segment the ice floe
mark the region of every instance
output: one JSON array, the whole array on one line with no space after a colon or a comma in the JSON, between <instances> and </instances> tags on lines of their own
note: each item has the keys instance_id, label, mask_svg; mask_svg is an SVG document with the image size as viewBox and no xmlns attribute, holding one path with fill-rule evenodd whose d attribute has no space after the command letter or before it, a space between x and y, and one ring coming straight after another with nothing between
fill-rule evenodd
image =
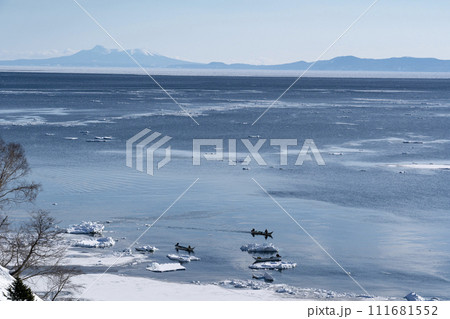
<instances>
[{"instance_id":1,"label":"ice floe","mask_svg":"<svg viewBox=\"0 0 450 319\"><path fill-rule=\"evenodd\" d=\"M153 252L159 249L154 246L146 245L145 246L135 247L135 250L139 252Z\"/></svg>"},{"instance_id":2,"label":"ice floe","mask_svg":"<svg viewBox=\"0 0 450 319\"><path fill-rule=\"evenodd\" d=\"M329 300L367 300L370 298L376 300L390 300L384 297L378 297L349 293L339 293L334 291L312 288L299 288L283 284L274 284L267 282L260 282L252 280L225 280L213 284L216 284L228 288L234 288L254 290L264 290L268 292L273 292L288 297L292 297L304 299L309 299L320 300L324 299Z\"/></svg>"},{"instance_id":3,"label":"ice floe","mask_svg":"<svg viewBox=\"0 0 450 319\"><path fill-rule=\"evenodd\" d=\"M135 254L131 251L121 252L112 252L108 250L106 251L92 250L88 251L79 249L75 247L72 247L67 250L66 256L62 262L62 264L66 266L97 267L113 266L116 267L124 266L133 265L149 261L147 256L143 254Z\"/></svg>"},{"instance_id":4,"label":"ice floe","mask_svg":"<svg viewBox=\"0 0 450 319\"><path fill-rule=\"evenodd\" d=\"M243 251L247 251L250 253L256 252L267 253L278 252L278 248L276 248L272 243L268 243L258 244L254 243L252 244L242 245L240 249Z\"/></svg>"},{"instance_id":5,"label":"ice floe","mask_svg":"<svg viewBox=\"0 0 450 319\"><path fill-rule=\"evenodd\" d=\"M72 234L91 234L89 235L98 234L102 234L102 233L104 229L104 225L96 222L87 222L83 221L83 222L77 225L73 225L69 226L66 230L67 233Z\"/></svg>"},{"instance_id":6,"label":"ice floe","mask_svg":"<svg viewBox=\"0 0 450 319\"><path fill-rule=\"evenodd\" d=\"M404 297L407 301L425 301L425 299L421 296L415 293L416 292L412 292L410 293Z\"/></svg>"},{"instance_id":7,"label":"ice floe","mask_svg":"<svg viewBox=\"0 0 450 319\"><path fill-rule=\"evenodd\" d=\"M175 260L181 262L199 261L201 259L199 258L194 256L184 255L168 254L167 257L168 258L172 260Z\"/></svg>"},{"instance_id":8,"label":"ice floe","mask_svg":"<svg viewBox=\"0 0 450 319\"><path fill-rule=\"evenodd\" d=\"M72 246L76 247L89 248L104 248L111 247L115 245L115 240L111 237L102 237L98 238L88 238L80 240L73 242Z\"/></svg>"},{"instance_id":9,"label":"ice floe","mask_svg":"<svg viewBox=\"0 0 450 319\"><path fill-rule=\"evenodd\" d=\"M268 282L273 282L274 280L274 279L269 273L265 272L263 274L257 273L255 273L251 276L255 279L263 279Z\"/></svg>"},{"instance_id":10,"label":"ice floe","mask_svg":"<svg viewBox=\"0 0 450 319\"><path fill-rule=\"evenodd\" d=\"M254 269L275 269L279 270L295 268L297 265L296 263L292 262L287 262L279 261L277 262L270 262L258 263L250 265L249 268Z\"/></svg>"},{"instance_id":11,"label":"ice floe","mask_svg":"<svg viewBox=\"0 0 450 319\"><path fill-rule=\"evenodd\" d=\"M164 263L160 264L156 262L151 263L146 269L153 272L165 272L181 270L185 270L186 268L180 264L178 263Z\"/></svg>"}]
</instances>

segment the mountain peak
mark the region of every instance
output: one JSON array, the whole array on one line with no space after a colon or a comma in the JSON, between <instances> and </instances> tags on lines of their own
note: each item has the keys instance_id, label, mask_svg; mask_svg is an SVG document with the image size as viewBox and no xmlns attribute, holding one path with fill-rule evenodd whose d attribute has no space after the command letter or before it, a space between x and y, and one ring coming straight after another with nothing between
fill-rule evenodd
<instances>
[{"instance_id":1,"label":"mountain peak","mask_svg":"<svg viewBox=\"0 0 450 319\"><path fill-rule=\"evenodd\" d=\"M100 45L98 45L94 46L91 50L87 50L89 51L100 54L108 54L112 51L111 50L104 47Z\"/></svg>"}]
</instances>

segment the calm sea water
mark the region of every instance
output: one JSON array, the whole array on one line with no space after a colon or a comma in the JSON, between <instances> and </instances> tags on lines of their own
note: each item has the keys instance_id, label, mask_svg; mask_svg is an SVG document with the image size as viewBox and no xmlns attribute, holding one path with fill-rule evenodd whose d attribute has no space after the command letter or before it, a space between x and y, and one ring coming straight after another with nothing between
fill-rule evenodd
<instances>
[{"instance_id":1,"label":"calm sea water","mask_svg":"<svg viewBox=\"0 0 450 319\"><path fill-rule=\"evenodd\" d=\"M290 78L158 76L158 81L200 122L199 127L188 117L147 77L127 75L0 73L0 135L4 140L24 144L32 169L32 179L42 183L43 189L34 207L50 210L64 226L84 220L109 221L106 235L121 239L112 251L120 251L131 243L198 177L198 181L139 242L158 246L160 250L151 257L154 261L167 262L166 254L174 252L173 245L177 242L193 245L202 261L190 263L185 272L158 274L145 271L145 264L113 268L113 272L180 282L214 282L226 279L251 279L251 255L240 251L240 245L265 242L264 238L252 238L247 232L252 228L274 230L273 242L286 260L299 263L296 269L273 273L276 283L346 292L362 292L348 277L251 179L256 180L346 269L373 295L401 297L412 291L430 297L450 298L450 197L450 170L403 167L402 164L450 164L450 79L393 79L303 78L255 126L250 124L293 82ZM242 139L254 135L268 139L279 138L314 139L326 163L324 167L308 161L302 166L294 166L296 156L289 156L288 166L280 167L278 150L267 142L260 150L268 166L256 166L253 160L248 171L224 162L202 162L201 166L192 166L192 138ZM172 137L173 160L152 177L125 166L125 141L146 127ZM96 136L113 136L109 143L86 143ZM14 208L14 214L19 217L32 207ZM238 143L239 159L245 157L243 145ZM64 137L78 137L69 141Z\"/></svg>"}]
</instances>

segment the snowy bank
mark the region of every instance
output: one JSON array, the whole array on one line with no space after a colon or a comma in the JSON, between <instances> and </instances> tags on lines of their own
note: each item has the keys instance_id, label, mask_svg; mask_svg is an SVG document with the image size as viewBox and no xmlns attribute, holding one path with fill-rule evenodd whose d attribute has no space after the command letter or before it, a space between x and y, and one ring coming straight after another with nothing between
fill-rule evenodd
<instances>
[{"instance_id":1,"label":"snowy bank","mask_svg":"<svg viewBox=\"0 0 450 319\"><path fill-rule=\"evenodd\" d=\"M82 300L115 301L232 301L283 300L285 295L275 293L274 291L245 289L241 290L225 288L219 285L213 284L208 284L176 283L156 280L148 278L144 278L124 276L106 273L92 286L86 291L73 296L75 299L81 297ZM98 274L84 274L74 278L74 283L83 285L87 287L98 278Z\"/></svg>"},{"instance_id":2,"label":"snowy bank","mask_svg":"<svg viewBox=\"0 0 450 319\"><path fill-rule=\"evenodd\" d=\"M115 245L115 240L111 237L102 237L98 238L90 238L79 240L73 242L72 246L76 247L87 248L102 248L111 247Z\"/></svg>"},{"instance_id":3,"label":"snowy bank","mask_svg":"<svg viewBox=\"0 0 450 319\"><path fill-rule=\"evenodd\" d=\"M104 229L104 225L96 222L87 222L83 221L83 222L77 225L70 225L66 230L67 233L72 234L86 234L90 235L99 234L101 235Z\"/></svg>"},{"instance_id":4,"label":"snowy bank","mask_svg":"<svg viewBox=\"0 0 450 319\"><path fill-rule=\"evenodd\" d=\"M258 244L254 243L241 246L240 250L241 249L243 251L247 251L250 253L258 252L265 253L273 253L278 252L278 248L276 248L272 243L268 243Z\"/></svg>"},{"instance_id":5,"label":"snowy bank","mask_svg":"<svg viewBox=\"0 0 450 319\"><path fill-rule=\"evenodd\" d=\"M14 282L14 278L10 275L8 269L4 268L5 267L0 266L0 301L3 301L8 299L3 295L6 294L6 289Z\"/></svg>"},{"instance_id":6,"label":"snowy bank","mask_svg":"<svg viewBox=\"0 0 450 319\"><path fill-rule=\"evenodd\" d=\"M9 274L9 270L1 266L0 267L0 301L6 301L7 299L4 294L7 294L7 290L10 285L15 281L14 277L13 277ZM40 301L41 299L35 294L34 293L35 301ZM29 283L24 283L27 284Z\"/></svg>"}]
</instances>

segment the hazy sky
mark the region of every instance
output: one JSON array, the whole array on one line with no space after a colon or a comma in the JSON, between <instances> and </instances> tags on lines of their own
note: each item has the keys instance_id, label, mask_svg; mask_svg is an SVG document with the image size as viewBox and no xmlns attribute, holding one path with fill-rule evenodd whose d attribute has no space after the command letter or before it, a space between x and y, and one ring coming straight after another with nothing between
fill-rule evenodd
<instances>
[{"instance_id":1,"label":"hazy sky","mask_svg":"<svg viewBox=\"0 0 450 319\"><path fill-rule=\"evenodd\" d=\"M271 64L314 59L350 25L374 0L282 0L276 1L214 0L198 1L176 0L168 1L78 0L126 48L142 48L168 56L199 62L221 61ZM369 12L324 58L346 55L376 58L399 56L432 57L450 59L450 0L380 0ZM89 49L98 44L111 48L117 47L71 0L0 0L0 59L43 57L67 54L83 49Z\"/></svg>"}]
</instances>

